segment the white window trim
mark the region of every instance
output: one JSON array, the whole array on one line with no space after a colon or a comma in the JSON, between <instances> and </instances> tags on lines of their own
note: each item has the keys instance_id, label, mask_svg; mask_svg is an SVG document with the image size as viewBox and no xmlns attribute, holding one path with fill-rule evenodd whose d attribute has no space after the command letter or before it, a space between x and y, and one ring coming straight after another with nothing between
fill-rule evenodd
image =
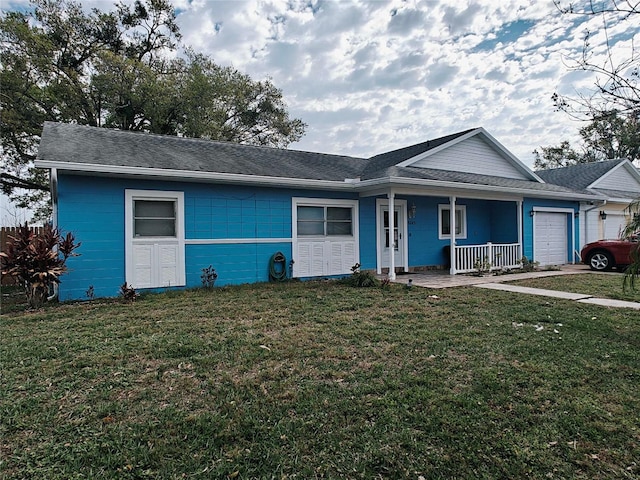
<instances>
[{"instance_id":1,"label":"white window trim","mask_svg":"<svg viewBox=\"0 0 640 480\"><path fill-rule=\"evenodd\" d=\"M356 262L359 262L359 200L296 197L292 197L292 259L295 261L299 256L299 244L310 242L325 242L325 246L332 243L336 243L348 241L352 241L354 244ZM308 236L298 236L297 225L297 206L325 206L348 207L352 208L352 235ZM293 272L295 277L297 277L295 264L294 262Z\"/></svg>"},{"instance_id":2,"label":"white window trim","mask_svg":"<svg viewBox=\"0 0 640 480\"><path fill-rule=\"evenodd\" d=\"M323 240L330 239L342 240L349 239L358 240L358 234L359 230L358 221L358 200L329 199L319 198L312 198L292 197L292 236L294 240L302 239L306 240L323 239ZM323 207L327 206L334 207L341 207L352 208L352 235L306 235L298 236L297 227L297 206Z\"/></svg>"},{"instance_id":3,"label":"white window trim","mask_svg":"<svg viewBox=\"0 0 640 480\"><path fill-rule=\"evenodd\" d=\"M135 278L133 256L133 246L137 243L146 243L155 242L160 243L175 242L178 246L178 253L177 280L176 284L171 286L186 286L185 248L184 203L184 192L175 191L137 190L125 189L125 279L128 284L136 288L132 281ZM135 200L164 200L176 202L176 237L134 237L134 210L133 205ZM149 287L150 288L160 288L163 286Z\"/></svg>"},{"instance_id":4,"label":"white window trim","mask_svg":"<svg viewBox=\"0 0 640 480\"><path fill-rule=\"evenodd\" d=\"M455 235L456 239L467 239L467 220L466 205L456 205L455 210L461 212L461 229L460 233ZM440 240L447 239L451 239L451 234L446 234L446 235L442 233L442 211L445 210L450 211L450 204L438 204L438 237Z\"/></svg>"}]
</instances>

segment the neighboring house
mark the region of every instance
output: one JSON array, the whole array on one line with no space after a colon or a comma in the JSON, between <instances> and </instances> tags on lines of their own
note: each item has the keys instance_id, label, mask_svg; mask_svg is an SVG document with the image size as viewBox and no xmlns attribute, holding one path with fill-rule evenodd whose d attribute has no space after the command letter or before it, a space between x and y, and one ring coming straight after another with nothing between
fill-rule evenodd
<instances>
[{"instance_id":1,"label":"neighboring house","mask_svg":"<svg viewBox=\"0 0 640 480\"><path fill-rule=\"evenodd\" d=\"M517 267L523 255L547 265L576 261L579 203L594 198L594 194L545 183L482 128L468 130L366 159L47 122L44 127L35 166L51 170L55 222L61 229L73 232L82 243L81 256L68 259L69 272L60 287L60 299L82 299L91 284L96 296L114 296L125 281L137 289L200 285L202 269L211 265L218 271L218 285L267 281L269 258L279 250L292 262L291 275L297 278L314 278L349 274L354 264L395 278L396 272L448 267L451 274L473 271L477 261L489 261L495 268Z\"/></svg>"},{"instance_id":2,"label":"neighboring house","mask_svg":"<svg viewBox=\"0 0 640 480\"><path fill-rule=\"evenodd\" d=\"M567 167L537 171L538 175L547 182L563 186L587 193L592 193L600 198L589 201L582 201L580 207L580 215L579 236L580 246L601 239L615 239L619 238L627 223L629 213L627 208L632 201L640 197L640 173L629 160L619 159L599 162L580 164Z\"/></svg>"}]
</instances>

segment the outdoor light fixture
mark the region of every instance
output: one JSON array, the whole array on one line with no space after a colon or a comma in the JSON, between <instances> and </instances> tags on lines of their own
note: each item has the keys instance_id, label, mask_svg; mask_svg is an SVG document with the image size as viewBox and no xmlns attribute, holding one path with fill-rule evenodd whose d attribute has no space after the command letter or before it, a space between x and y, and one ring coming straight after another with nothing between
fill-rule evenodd
<instances>
[{"instance_id":1,"label":"outdoor light fixture","mask_svg":"<svg viewBox=\"0 0 640 480\"><path fill-rule=\"evenodd\" d=\"M409 209L409 217L410 219L414 219L416 215L416 212L417 208L414 202L412 204Z\"/></svg>"},{"instance_id":2,"label":"outdoor light fixture","mask_svg":"<svg viewBox=\"0 0 640 480\"><path fill-rule=\"evenodd\" d=\"M599 215L602 220L606 220L607 216L607 213L604 211L600 211Z\"/></svg>"},{"instance_id":3,"label":"outdoor light fixture","mask_svg":"<svg viewBox=\"0 0 640 480\"><path fill-rule=\"evenodd\" d=\"M536 211L532 210L529 212L531 217L534 217L535 213L535 212Z\"/></svg>"},{"instance_id":4,"label":"outdoor light fixture","mask_svg":"<svg viewBox=\"0 0 640 480\"><path fill-rule=\"evenodd\" d=\"M574 214L574 218L579 218L579 212L575 212Z\"/></svg>"}]
</instances>

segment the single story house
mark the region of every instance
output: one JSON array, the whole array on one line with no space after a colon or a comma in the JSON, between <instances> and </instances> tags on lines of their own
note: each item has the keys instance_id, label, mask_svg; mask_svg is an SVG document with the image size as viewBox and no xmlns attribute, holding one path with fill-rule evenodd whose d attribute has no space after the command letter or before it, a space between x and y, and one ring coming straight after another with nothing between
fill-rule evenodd
<instances>
[{"instance_id":1,"label":"single story house","mask_svg":"<svg viewBox=\"0 0 640 480\"><path fill-rule=\"evenodd\" d=\"M60 299L83 299L90 285L97 296L116 296L123 281L138 289L200 286L202 269L211 265L217 270L219 285L267 281L270 256L282 251L291 269L290 276L303 279L350 274L353 264L395 278L396 273L446 267L451 274L474 271L479 260L497 268L518 267L523 255L546 266L577 261L580 203L600 199L595 194L545 182L482 128L474 128L368 158L358 158L49 122L43 128L36 166L51 171L55 224L81 241L80 256L68 260L69 271L60 287Z\"/></svg>"},{"instance_id":2,"label":"single story house","mask_svg":"<svg viewBox=\"0 0 640 480\"><path fill-rule=\"evenodd\" d=\"M547 182L563 186L587 193L591 193L600 198L589 201L582 201L580 206L579 225L579 243L581 247L587 243L602 239L616 239L620 237L629 219L628 205L634 200L640 198L640 173L628 159L617 159L600 162L581 164L560 168L537 171L538 176Z\"/></svg>"}]
</instances>

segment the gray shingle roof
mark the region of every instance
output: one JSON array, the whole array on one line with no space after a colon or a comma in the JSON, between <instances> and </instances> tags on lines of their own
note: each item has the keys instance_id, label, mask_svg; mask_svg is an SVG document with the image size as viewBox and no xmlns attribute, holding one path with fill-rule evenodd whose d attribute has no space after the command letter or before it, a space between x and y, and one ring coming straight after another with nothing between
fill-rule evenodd
<instances>
[{"instance_id":1,"label":"gray shingle roof","mask_svg":"<svg viewBox=\"0 0 640 480\"><path fill-rule=\"evenodd\" d=\"M390 167L447 143L476 129L469 129L467 130L430 140L417 144L376 155L370 158L367 166L363 172L363 177L368 178L376 178L378 172Z\"/></svg>"},{"instance_id":2,"label":"gray shingle roof","mask_svg":"<svg viewBox=\"0 0 640 480\"><path fill-rule=\"evenodd\" d=\"M347 178L358 178L367 161L360 158L237 144L233 143L134 132L61 123L45 122L37 158L41 160L113 166L150 168L202 172L208 172L335 181L343 182Z\"/></svg>"},{"instance_id":3,"label":"gray shingle roof","mask_svg":"<svg viewBox=\"0 0 640 480\"><path fill-rule=\"evenodd\" d=\"M408 179L441 181L472 185L482 185L492 189L501 187L565 195L569 193L592 194L565 186L468 173L413 167L396 167L398 163L449 142L473 130L467 130L375 156L370 159L246 145L233 143L141 133L60 123L45 122L37 160L46 162L89 165L77 167L91 172L91 165L111 167L130 167L177 171L232 174L306 180L318 180L344 183L345 179L378 180L394 177Z\"/></svg>"},{"instance_id":4,"label":"gray shingle roof","mask_svg":"<svg viewBox=\"0 0 640 480\"><path fill-rule=\"evenodd\" d=\"M590 185L623 161L623 159L605 161L579 164L566 167L536 171L536 173L546 182L579 190L585 189Z\"/></svg>"}]
</instances>

